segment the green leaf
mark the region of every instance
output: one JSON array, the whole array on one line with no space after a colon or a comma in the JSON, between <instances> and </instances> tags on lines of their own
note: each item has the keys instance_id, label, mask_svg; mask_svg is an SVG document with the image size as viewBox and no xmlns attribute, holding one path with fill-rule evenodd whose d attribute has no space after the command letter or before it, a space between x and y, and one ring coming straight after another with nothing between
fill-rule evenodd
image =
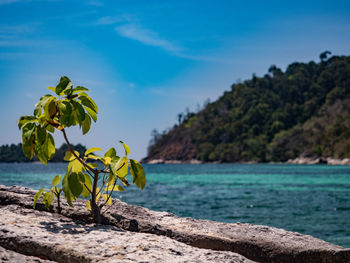
<instances>
[{"instance_id":1,"label":"green leaf","mask_svg":"<svg viewBox=\"0 0 350 263\"><path fill-rule=\"evenodd\" d=\"M80 96L78 97L81 102L81 104L97 113L98 111L97 105L95 103L90 97L86 96Z\"/></svg>"},{"instance_id":2,"label":"green leaf","mask_svg":"<svg viewBox=\"0 0 350 263\"><path fill-rule=\"evenodd\" d=\"M54 186L58 185L61 180L61 174L60 176L59 174L55 176L52 181L52 186Z\"/></svg>"},{"instance_id":3,"label":"green leaf","mask_svg":"<svg viewBox=\"0 0 350 263\"><path fill-rule=\"evenodd\" d=\"M76 93L82 91L90 91L86 88L81 86L77 86L74 88L73 89L72 93Z\"/></svg>"},{"instance_id":4,"label":"green leaf","mask_svg":"<svg viewBox=\"0 0 350 263\"><path fill-rule=\"evenodd\" d=\"M70 150L69 150L65 153L64 160L67 161L71 161L75 159L76 159L76 158ZM74 150L74 153L78 156L79 156L79 152Z\"/></svg>"},{"instance_id":5,"label":"green leaf","mask_svg":"<svg viewBox=\"0 0 350 263\"><path fill-rule=\"evenodd\" d=\"M68 181L69 173L67 172L62 181L62 189L64 193L65 198L68 204L72 207L73 207L72 201L76 200L75 199L74 195L71 192Z\"/></svg>"},{"instance_id":6,"label":"green leaf","mask_svg":"<svg viewBox=\"0 0 350 263\"><path fill-rule=\"evenodd\" d=\"M83 135L87 133L90 129L91 124L91 120L90 116L86 113L85 112L85 117L82 123L81 122L82 126L82 129Z\"/></svg>"},{"instance_id":7,"label":"green leaf","mask_svg":"<svg viewBox=\"0 0 350 263\"><path fill-rule=\"evenodd\" d=\"M46 130L52 133L56 132L55 131L55 128L50 124L46 126Z\"/></svg>"},{"instance_id":8,"label":"green leaf","mask_svg":"<svg viewBox=\"0 0 350 263\"><path fill-rule=\"evenodd\" d=\"M93 152L98 151L102 151L102 149L97 147L91 147L93 148L88 148L90 149L86 150L85 155L87 155Z\"/></svg>"},{"instance_id":9,"label":"green leaf","mask_svg":"<svg viewBox=\"0 0 350 263\"><path fill-rule=\"evenodd\" d=\"M146 179L145 172L141 164L136 161L131 159L130 162L130 172L133 179L133 183L135 183L137 187L141 188L142 191L146 184Z\"/></svg>"},{"instance_id":10,"label":"green leaf","mask_svg":"<svg viewBox=\"0 0 350 263\"><path fill-rule=\"evenodd\" d=\"M19 130L20 129L26 124L29 123L37 122L37 118L36 118L33 116L24 116L20 117L17 121Z\"/></svg>"},{"instance_id":11,"label":"green leaf","mask_svg":"<svg viewBox=\"0 0 350 263\"><path fill-rule=\"evenodd\" d=\"M63 91L68 88L71 88L72 86L72 84L69 78L65 76L62 76L59 83L56 87L55 91L57 95L60 95L62 91Z\"/></svg>"},{"instance_id":12,"label":"green leaf","mask_svg":"<svg viewBox=\"0 0 350 263\"><path fill-rule=\"evenodd\" d=\"M43 193L45 189L41 189L34 195L34 199L33 208L35 208L37 201Z\"/></svg>"},{"instance_id":13,"label":"green leaf","mask_svg":"<svg viewBox=\"0 0 350 263\"><path fill-rule=\"evenodd\" d=\"M36 104L35 103L35 108L33 114L33 115L37 117L41 115L42 113L42 106L40 102Z\"/></svg>"},{"instance_id":14,"label":"green leaf","mask_svg":"<svg viewBox=\"0 0 350 263\"><path fill-rule=\"evenodd\" d=\"M32 159L34 154L34 148L35 146L31 139L26 141L22 143L22 149L24 154L27 158Z\"/></svg>"},{"instance_id":15,"label":"green leaf","mask_svg":"<svg viewBox=\"0 0 350 263\"><path fill-rule=\"evenodd\" d=\"M61 101L58 103L58 107L61 113L61 114L66 115L70 115L72 112L72 107L71 103L70 103L67 101Z\"/></svg>"},{"instance_id":16,"label":"green leaf","mask_svg":"<svg viewBox=\"0 0 350 263\"><path fill-rule=\"evenodd\" d=\"M89 197L90 193L91 190L92 192L92 182L91 177L87 174L84 173L83 176L84 174L84 179L85 185L83 185L83 189L81 193L82 196L86 198Z\"/></svg>"},{"instance_id":17,"label":"green leaf","mask_svg":"<svg viewBox=\"0 0 350 263\"><path fill-rule=\"evenodd\" d=\"M28 123L23 127L22 132L22 139L23 141L30 140L35 132L36 126L34 123Z\"/></svg>"},{"instance_id":18,"label":"green leaf","mask_svg":"<svg viewBox=\"0 0 350 263\"><path fill-rule=\"evenodd\" d=\"M55 145L53 137L51 134L47 134L47 136L46 140L44 144L45 150L47 154L48 160L52 159L55 154Z\"/></svg>"},{"instance_id":19,"label":"green leaf","mask_svg":"<svg viewBox=\"0 0 350 263\"><path fill-rule=\"evenodd\" d=\"M84 109L81 104L75 101L71 101L72 104L74 108L74 112L78 119L78 123L80 124L84 121L85 117L85 113Z\"/></svg>"},{"instance_id":20,"label":"green leaf","mask_svg":"<svg viewBox=\"0 0 350 263\"><path fill-rule=\"evenodd\" d=\"M112 157L112 158L110 166L111 170L114 173L112 174L116 174L118 169L121 164L122 160L120 157L116 156Z\"/></svg>"},{"instance_id":21,"label":"green leaf","mask_svg":"<svg viewBox=\"0 0 350 263\"><path fill-rule=\"evenodd\" d=\"M105 153L104 157L108 157L112 158L116 156L116 152L115 148L111 147L113 148L111 148Z\"/></svg>"},{"instance_id":22,"label":"green leaf","mask_svg":"<svg viewBox=\"0 0 350 263\"><path fill-rule=\"evenodd\" d=\"M43 198L43 202L46 208L50 208L48 207L52 204L54 196L52 192L45 192Z\"/></svg>"},{"instance_id":23,"label":"green leaf","mask_svg":"<svg viewBox=\"0 0 350 263\"><path fill-rule=\"evenodd\" d=\"M90 116L94 121L95 123L97 120L97 116L96 112L89 108L88 107L84 107Z\"/></svg>"},{"instance_id":24,"label":"green leaf","mask_svg":"<svg viewBox=\"0 0 350 263\"><path fill-rule=\"evenodd\" d=\"M71 192L75 197L79 197L83 190L83 186L80 180L81 179L80 176L77 175L79 174L74 172L70 174L68 178L69 187Z\"/></svg>"},{"instance_id":25,"label":"green leaf","mask_svg":"<svg viewBox=\"0 0 350 263\"><path fill-rule=\"evenodd\" d=\"M129 146L124 143L125 142L120 141L120 142L123 146L125 150L125 155L128 156L130 152L130 150Z\"/></svg>"},{"instance_id":26,"label":"green leaf","mask_svg":"<svg viewBox=\"0 0 350 263\"><path fill-rule=\"evenodd\" d=\"M39 126L37 126L35 135L36 135L36 139L37 139L39 144L43 144L45 142L47 134L46 129Z\"/></svg>"},{"instance_id":27,"label":"green leaf","mask_svg":"<svg viewBox=\"0 0 350 263\"><path fill-rule=\"evenodd\" d=\"M46 129L39 126L38 125L35 131L35 148L34 150L35 154L42 163L46 165L48 160L48 144L46 143L48 132L47 134Z\"/></svg>"}]
</instances>

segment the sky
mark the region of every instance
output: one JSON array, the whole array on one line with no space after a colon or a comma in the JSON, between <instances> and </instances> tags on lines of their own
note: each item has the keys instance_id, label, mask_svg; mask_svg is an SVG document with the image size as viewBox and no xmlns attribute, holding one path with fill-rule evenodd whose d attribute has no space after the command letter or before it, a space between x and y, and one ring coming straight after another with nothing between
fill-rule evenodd
<instances>
[{"instance_id":1,"label":"sky","mask_svg":"<svg viewBox=\"0 0 350 263\"><path fill-rule=\"evenodd\" d=\"M146 156L151 132L154 128L161 132L173 126L177 121L177 114L185 111L187 107L193 112L208 99L214 101L230 88L233 83L250 78L254 74L262 77L273 64L283 69L292 62L319 61L319 54L327 49L334 55L350 55L350 1L262 1L258 0L244 1L205 1L183 0L171 1L162 0L156 1L144 0L140 1L58 0L0 0L0 68L1 114L0 145L20 142L22 137L15 121L22 115L31 115L35 104L41 96L50 92L47 87L56 86L61 76L68 76L75 85L86 86L99 107L98 121L93 124L89 133L83 136L80 130L75 128L67 130L71 143L81 143L88 147L100 147L106 151L112 146L121 151L118 141L122 140L131 147L131 158L140 159ZM57 131L54 136L58 147L63 143L62 135Z\"/></svg>"}]
</instances>

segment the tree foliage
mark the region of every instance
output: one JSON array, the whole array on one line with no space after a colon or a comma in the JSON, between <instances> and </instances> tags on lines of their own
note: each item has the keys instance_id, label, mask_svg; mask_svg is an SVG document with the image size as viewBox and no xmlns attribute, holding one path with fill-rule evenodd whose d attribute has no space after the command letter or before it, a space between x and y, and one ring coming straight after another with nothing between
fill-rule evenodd
<instances>
[{"instance_id":1,"label":"tree foliage","mask_svg":"<svg viewBox=\"0 0 350 263\"><path fill-rule=\"evenodd\" d=\"M129 170L134 184L142 190L146 184L146 179L144 169L137 161L127 158L131 150L124 142L120 141L125 151L125 156L119 157L114 147L110 148L102 157L94 153L103 150L97 147L90 148L83 153L76 150L69 141L66 132L67 128L79 125L82 131L83 135L89 132L92 121L97 122L98 106L87 94L88 89L81 86L73 87L72 83L68 77L62 76L57 86L47 88L55 93L55 95L48 94L41 97L39 102L35 106L33 115L23 116L17 121L19 129L22 130L22 149L25 156L31 160L35 155L43 164L47 164L48 160L53 159L56 151L54 139L52 135L55 131L61 132L66 142L67 151L65 152L64 159L68 164L66 172L62 179L62 190L56 187L61 179L61 175L57 175L53 180L51 189L41 189L35 197L34 207L39 197L43 194L43 202L48 207L52 204L54 194L57 198L59 210L60 194L63 190L68 205L73 206L74 201L81 196L88 199L86 203L87 209L91 210L96 222L101 223L101 209L106 205L112 205L111 195L115 191L124 191L124 187L129 185L127 175Z\"/></svg>"},{"instance_id":2,"label":"tree foliage","mask_svg":"<svg viewBox=\"0 0 350 263\"><path fill-rule=\"evenodd\" d=\"M331 53L327 51L320 55L320 63L311 62L307 63L291 63L284 72L274 65L269 68L269 73L261 77L254 76L246 81L233 84L231 90L226 92L216 101L207 105L204 109L195 114L188 114L189 118L182 119L181 125L175 125L170 131L154 137L146 159L185 160L198 159L204 161L236 162L249 161L265 162L270 161L283 161L303 155L310 156L321 156L339 158L350 157L350 56L338 56L328 57Z\"/></svg>"}]
</instances>

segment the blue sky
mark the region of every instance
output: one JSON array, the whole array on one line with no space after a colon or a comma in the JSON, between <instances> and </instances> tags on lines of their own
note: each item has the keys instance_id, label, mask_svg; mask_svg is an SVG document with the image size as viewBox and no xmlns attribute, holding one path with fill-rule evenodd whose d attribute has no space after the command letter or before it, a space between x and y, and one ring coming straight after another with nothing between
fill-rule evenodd
<instances>
[{"instance_id":1,"label":"blue sky","mask_svg":"<svg viewBox=\"0 0 350 263\"><path fill-rule=\"evenodd\" d=\"M0 144L17 143L22 139L15 122L19 116L32 113L34 105L42 95L48 93L46 87L56 85L60 76L67 75L75 84L88 87L100 110L98 123L94 124L89 134L84 136L76 129L67 132L73 142L80 142L89 147L99 146L106 150L121 140L130 145L132 157L139 159L145 156L152 129L163 130L172 126L176 121L176 115L188 107L192 110L209 98L213 101L239 79L245 80L255 73L260 76L266 73L269 66L274 64L283 69L290 63L296 61L306 62L313 60L317 61L320 53L329 49L334 55L350 55L350 1L189 1L103 1L53 0L49 1L31 0L0 0L0 72L2 115L0 134ZM59 147L63 141L58 133L54 136Z\"/></svg>"}]
</instances>

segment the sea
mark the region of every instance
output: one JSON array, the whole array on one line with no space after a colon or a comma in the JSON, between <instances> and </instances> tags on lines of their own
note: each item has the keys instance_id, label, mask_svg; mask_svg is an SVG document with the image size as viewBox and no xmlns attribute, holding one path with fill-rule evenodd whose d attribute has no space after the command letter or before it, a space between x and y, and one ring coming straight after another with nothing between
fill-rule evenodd
<instances>
[{"instance_id":1,"label":"sea","mask_svg":"<svg viewBox=\"0 0 350 263\"><path fill-rule=\"evenodd\" d=\"M233 223L237 222L271 226L310 235L350 249L350 166L310 165L276 164L158 164L150 165L144 164L148 183L143 191L133 185L128 187L125 192L118 192L113 196L125 202L145 207L158 211L167 211L182 217L188 217ZM57 174L65 174L66 163L51 163L46 166L38 163L0 163L0 184L9 186L14 185L19 185L37 189L50 186L52 178Z\"/></svg>"}]
</instances>

